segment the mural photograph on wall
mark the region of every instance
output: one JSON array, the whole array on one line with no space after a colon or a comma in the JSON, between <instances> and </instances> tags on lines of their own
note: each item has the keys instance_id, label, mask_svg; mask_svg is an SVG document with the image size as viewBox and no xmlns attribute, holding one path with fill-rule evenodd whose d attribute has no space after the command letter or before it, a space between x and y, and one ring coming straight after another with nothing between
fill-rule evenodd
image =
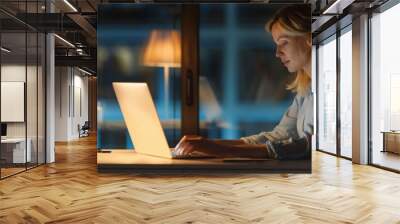
<instances>
[{"instance_id":1,"label":"mural photograph on wall","mask_svg":"<svg viewBox=\"0 0 400 224\"><path fill-rule=\"evenodd\" d=\"M311 140L314 130L313 96L311 90L311 7L305 4L228 4L104 4L99 6L98 17L98 124L98 168L148 168L188 170L244 170L249 171L311 173Z\"/></svg>"}]
</instances>

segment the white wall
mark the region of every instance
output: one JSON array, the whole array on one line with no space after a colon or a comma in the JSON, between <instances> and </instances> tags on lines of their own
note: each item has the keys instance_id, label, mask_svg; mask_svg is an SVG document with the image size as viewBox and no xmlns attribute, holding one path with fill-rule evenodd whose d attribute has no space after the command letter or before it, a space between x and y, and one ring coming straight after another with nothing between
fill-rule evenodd
<instances>
[{"instance_id":1,"label":"white wall","mask_svg":"<svg viewBox=\"0 0 400 224\"><path fill-rule=\"evenodd\" d=\"M55 41L54 34L48 33L46 36L46 97L46 142L46 163L50 163L55 162ZM54 12L54 6L49 2L51 1L46 1L46 7L48 7L50 12Z\"/></svg>"},{"instance_id":2,"label":"white wall","mask_svg":"<svg viewBox=\"0 0 400 224\"><path fill-rule=\"evenodd\" d=\"M37 157L40 163L44 163L44 153L45 148L44 135L45 134L44 127L45 123L44 116L44 94L45 90L43 88L44 84L43 80L44 76L41 66L37 67L28 65L27 67L23 64L3 64L1 67L1 82L24 82L26 85L26 106L24 105L22 109L24 114L26 111L26 120L22 122L7 122L7 138L24 138L25 134L29 140L27 144L30 144L29 148L31 149L32 161L35 162ZM1 108L1 110L11 110L11 108ZM6 95L1 97L7 97Z\"/></svg>"},{"instance_id":3,"label":"white wall","mask_svg":"<svg viewBox=\"0 0 400 224\"><path fill-rule=\"evenodd\" d=\"M68 87L70 83L68 73L68 67L56 67L55 70L55 141L68 141L68 106L69 108L68 102L69 98L68 93Z\"/></svg>"},{"instance_id":4,"label":"white wall","mask_svg":"<svg viewBox=\"0 0 400 224\"><path fill-rule=\"evenodd\" d=\"M11 64L6 64L1 66L1 81L8 82L16 82L14 81L23 82L27 83L25 79L26 77L26 69L25 65ZM7 122L7 137L25 137L25 122ZM31 98L36 98L36 89L27 88L27 96ZM28 122L36 121L36 114L27 113ZM28 66L27 68L28 74L35 73L36 75L36 67ZM27 103L33 102L35 100L27 98ZM36 85L36 82L32 83L31 84L32 80L29 80L29 84ZM7 110L7 108L1 108L1 110ZM31 123L28 127L34 127ZM36 104L34 105L30 105L36 108ZM28 129L28 138L30 133Z\"/></svg>"},{"instance_id":5,"label":"white wall","mask_svg":"<svg viewBox=\"0 0 400 224\"><path fill-rule=\"evenodd\" d=\"M56 67L56 75L55 108L55 124L56 126L55 141L70 141L79 138L78 128L78 124L82 126L88 119L88 78L81 72L75 68L69 67Z\"/></svg>"},{"instance_id":6,"label":"white wall","mask_svg":"<svg viewBox=\"0 0 400 224\"><path fill-rule=\"evenodd\" d=\"M74 77L74 81L73 83L74 89L73 95L74 103L74 108L72 108L72 130L71 134L75 137L78 137L78 127L77 129L78 124L83 125L85 121L88 121L88 78L87 76L83 77L81 72L80 74L79 70L78 76L76 73L77 71L75 68L74 73L75 73Z\"/></svg>"}]
</instances>

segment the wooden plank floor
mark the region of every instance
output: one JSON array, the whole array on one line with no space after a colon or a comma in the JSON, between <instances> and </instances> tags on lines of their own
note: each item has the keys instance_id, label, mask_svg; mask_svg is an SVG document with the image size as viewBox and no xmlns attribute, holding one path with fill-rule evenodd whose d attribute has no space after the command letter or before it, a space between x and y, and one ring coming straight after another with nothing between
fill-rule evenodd
<instances>
[{"instance_id":1,"label":"wooden plank floor","mask_svg":"<svg viewBox=\"0 0 400 224\"><path fill-rule=\"evenodd\" d=\"M96 158L95 139L92 137L67 144L57 144L55 164L43 166L0 181L0 223L375 223L400 223L400 175L368 166L352 165L350 161L336 158L316 151L313 155L313 174L292 175L266 174L217 175L189 176L191 175L169 176L99 173L96 170Z\"/></svg>"}]
</instances>

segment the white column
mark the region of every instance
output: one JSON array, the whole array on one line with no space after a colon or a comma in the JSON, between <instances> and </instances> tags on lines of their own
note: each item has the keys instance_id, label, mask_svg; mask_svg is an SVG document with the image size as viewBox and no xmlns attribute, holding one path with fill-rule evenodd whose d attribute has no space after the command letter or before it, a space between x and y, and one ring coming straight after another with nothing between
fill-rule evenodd
<instances>
[{"instance_id":1,"label":"white column","mask_svg":"<svg viewBox=\"0 0 400 224\"><path fill-rule=\"evenodd\" d=\"M54 35L50 33L46 35L46 86L47 84L46 93L46 125L46 163L50 163L55 162L55 146L54 142L55 130L55 48ZM47 1L46 7L48 8L47 12L54 12L54 7L51 2L52 1Z\"/></svg>"},{"instance_id":2,"label":"white column","mask_svg":"<svg viewBox=\"0 0 400 224\"><path fill-rule=\"evenodd\" d=\"M353 31L352 38L352 60L353 64L352 69L353 69L352 92L353 96L352 107L352 159L354 163L361 164L368 164L368 38L368 15L361 15L360 17L353 19L352 30Z\"/></svg>"}]
</instances>

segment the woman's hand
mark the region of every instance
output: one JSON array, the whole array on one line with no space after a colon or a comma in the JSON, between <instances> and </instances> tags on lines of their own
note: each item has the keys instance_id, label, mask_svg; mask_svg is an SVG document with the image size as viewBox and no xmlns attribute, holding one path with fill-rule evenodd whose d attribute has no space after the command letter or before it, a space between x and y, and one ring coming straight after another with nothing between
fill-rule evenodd
<instances>
[{"instance_id":1,"label":"woman's hand","mask_svg":"<svg viewBox=\"0 0 400 224\"><path fill-rule=\"evenodd\" d=\"M203 154L205 154L209 156L221 157L223 156L221 152L222 151L224 147L221 147L223 146L217 144L211 140L206 139L200 136L195 136L185 135L177 145L174 152L177 155L181 156L185 156L191 154L195 152L199 152Z\"/></svg>"},{"instance_id":2,"label":"woman's hand","mask_svg":"<svg viewBox=\"0 0 400 224\"><path fill-rule=\"evenodd\" d=\"M211 140L204 138L200 136L184 136L175 148L174 154L180 156L184 156L188 155L192 153L198 152L207 156L211 156L221 158L237 157L250 158L269 158L268 148L264 145L252 145L244 143L242 140Z\"/></svg>"}]
</instances>

